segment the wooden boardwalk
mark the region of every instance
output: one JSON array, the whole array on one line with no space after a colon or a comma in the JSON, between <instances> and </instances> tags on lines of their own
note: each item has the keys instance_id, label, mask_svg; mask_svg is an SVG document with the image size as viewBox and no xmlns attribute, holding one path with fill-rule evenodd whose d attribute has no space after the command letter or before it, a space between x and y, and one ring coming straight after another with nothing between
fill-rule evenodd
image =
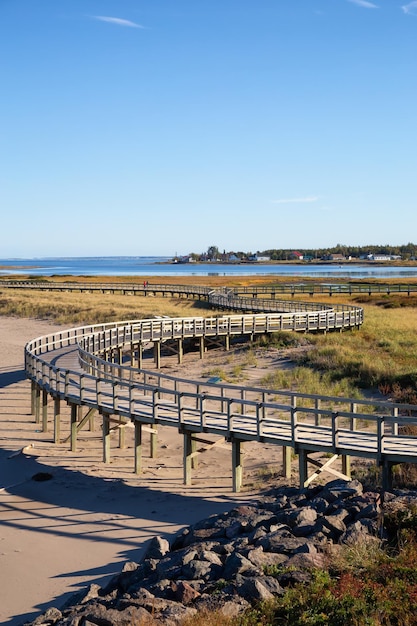
<instances>
[{"instance_id":1,"label":"wooden boardwalk","mask_svg":"<svg viewBox=\"0 0 417 626\"><path fill-rule=\"evenodd\" d=\"M385 283L347 282L325 283L314 281L306 282L278 283L274 285L252 286L243 286L228 288L222 290L237 296L242 296L253 299L263 297L274 299L282 295L300 296L341 295L389 295L397 293L410 296L417 293L417 283ZM156 295L191 298L207 300L214 289L204 286L149 284L145 285L141 282L127 283L67 282L63 281L59 282L35 280L0 280L0 289L21 289L60 292L116 293L126 295Z\"/></svg>"},{"instance_id":2,"label":"wooden boardwalk","mask_svg":"<svg viewBox=\"0 0 417 626\"><path fill-rule=\"evenodd\" d=\"M242 479L242 444L250 440L282 446L284 475L289 478L292 450L299 455L300 486L305 487L324 470L347 479L350 475L350 456L371 458L383 467L384 488L389 486L392 464L417 461L417 438L402 433L402 425L417 425L416 406L314 395L278 390L189 380L160 373L161 345L167 342L174 347L180 364L183 356L183 341L194 340L204 358L205 341L216 339L227 350L232 336L245 336L251 338L257 334L286 330L294 332L341 330L359 328L363 320L363 311L358 307L345 306L340 309L327 306L274 300L275 313L232 315L208 318L193 317L189 318L138 320L76 328L35 339L27 344L25 351L27 376L32 380L32 410L45 431L47 427L47 400L49 395L54 398L55 442L60 440L60 402L64 399L71 407L71 448L75 450L79 431L98 413L101 417L103 429L103 461L110 461L110 424L116 419L122 432L127 422L133 422L135 431L134 470L141 472L142 436L146 430L151 432L151 450L156 449L158 424L176 427L184 438L184 484L190 484L197 442L205 432L223 438L232 443L233 489L239 491ZM256 304L222 289L209 295L211 303L219 307L245 311L262 304L258 298ZM143 350L152 346L156 370L143 369ZM309 456L315 452L325 453L328 458L322 467ZM342 457L342 472L335 470L332 464L338 457ZM87 407L87 412L80 422L78 408ZM308 474L309 462L314 465L313 474ZM290 306L291 312L276 312Z\"/></svg>"}]
</instances>

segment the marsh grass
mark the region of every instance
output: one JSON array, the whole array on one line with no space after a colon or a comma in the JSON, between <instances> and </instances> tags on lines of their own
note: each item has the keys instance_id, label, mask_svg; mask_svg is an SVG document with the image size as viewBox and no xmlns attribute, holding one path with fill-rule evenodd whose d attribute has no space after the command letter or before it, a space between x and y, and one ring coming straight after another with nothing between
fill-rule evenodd
<instances>
[{"instance_id":1,"label":"marsh grass","mask_svg":"<svg viewBox=\"0 0 417 626\"><path fill-rule=\"evenodd\" d=\"M305 385L304 391L313 386L318 390L314 393L326 393L325 388L334 389L329 394L337 393L350 395L349 388L378 390L385 395L390 395L394 401L414 403L417 399L417 298L396 295L395 300L399 306L386 307L386 300L395 296L387 296L373 300L367 297L356 298L356 302L363 306L365 320L362 329L339 333L309 334L293 339L295 346L300 339L308 349L292 353L292 358L299 368L315 371L318 375L316 379L311 379L309 374L303 373L297 368L294 373L282 378L281 383L286 387ZM332 296L327 302L346 302L346 298ZM271 345L286 340L278 335L271 338ZM292 346L290 337L286 346ZM280 384L280 374L276 383ZM321 298L324 303L327 298Z\"/></svg>"},{"instance_id":2,"label":"marsh grass","mask_svg":"<svg viewBox=\"0 0 417 626\"><path fill-rule=\"evenodd\" d=\"M262 385L271 389L295 391L301 391L302 393L311 394L333 396L342 396L359 399L361 395L357 388L346 379L334 381L330 373L317 371L305 366L299 366L291 369L277 370L264 376L261 381Z\"/></svg>"},{"instance_id":3,"label":"marsh grass","mask_svg":"<svg viewBox=\"0 0 417 626\"><path fill-rule=\"evenodd\" d=\"M172 317L201 316L213 315L213 311L202 305L203 303L193 300L157 297L151 296L132 296L113 294L58 292L30 291L8 289L3 292L0 299L0 315L23 317L51 320L59 324L79 325L109 322L113 321L150 318L157 314L167 315Z\"/></svg>"}]
</instances>

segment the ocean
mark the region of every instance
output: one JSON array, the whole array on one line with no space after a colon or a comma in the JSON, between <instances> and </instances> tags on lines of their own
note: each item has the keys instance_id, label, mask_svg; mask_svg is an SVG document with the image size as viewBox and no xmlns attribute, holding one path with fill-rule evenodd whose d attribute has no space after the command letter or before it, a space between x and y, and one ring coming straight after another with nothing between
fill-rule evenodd
<instances>
[{"instance_id":1,"label":"ocean","mask_svg":"<svg viewBox=\"0 0 417 626\"><path fill-rule=\"evenodd\" d=\"M170 263L170 257L110 256L108 257L72 257L16 258L0 259L0 275L29 275L35 277L58 275L88 276L161 276L165 277L186 276L297 276L302 277L363 279L370 278L397 278L405 281L409 278L417 277L417 267L404 267L384 265L358 264L327 265L308 263L298 265L288 264L267 265L257 264L224 264L220 263L190 264L178 264Z\"/></svg>"}]
</instances>

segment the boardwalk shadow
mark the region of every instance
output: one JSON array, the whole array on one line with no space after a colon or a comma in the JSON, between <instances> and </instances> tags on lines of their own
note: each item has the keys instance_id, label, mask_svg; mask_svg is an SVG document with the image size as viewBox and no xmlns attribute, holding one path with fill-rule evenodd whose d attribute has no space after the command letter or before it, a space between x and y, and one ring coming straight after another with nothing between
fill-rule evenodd
<instances>
[{"instance_id":1,"label":"boardwalk shadow","mask_svg":"<svg viewBox=\"0 0 417 626\"><path fill-rule=\"evenodd\" d=\"M21 382L26 379L26 375L25 370L21 368L17 369L12 369L0 368L0 388L4 388L15 383Z\"/></svg>"},{"instance_id":2,"label":"boardwalk shadow","mask_svg":"<svg viewBox=\"0 0 417 626\"><path fill-rule=\"evenodd\" d=\"M37 606L40 613L52 605L60 607L76 592L92 583L104 586L112 576L120 572L125 561L140 561L148 540L157 535L172 537L179 527L189 525L214 513L224 512L244 500L226 496L212 501L197 496L163 492L142 485L132 486L119 479L109 479L86 475L78 471L40 464L34 458L18 454L0 457L3 463L15 465L17 472L11 472L18 482L0 491L0 505L4 528L32 534L31 542L41 541L46 547L50 537L52 545L56 545L56 538L77 542L73 549L87 553L93 543L104 544L114 543L117 547L114 552L119 562L105 563L97 567L67 572L64 560L59 577L67 579L69 591L50 601ZM34 619L39 613L29 613L4 622L10 626L15 626ZM38 472L52 475L50 480L37 481L32 478ZM87 581L78 581L82 577L88 577Z\"/></svg>"}]
</instances>

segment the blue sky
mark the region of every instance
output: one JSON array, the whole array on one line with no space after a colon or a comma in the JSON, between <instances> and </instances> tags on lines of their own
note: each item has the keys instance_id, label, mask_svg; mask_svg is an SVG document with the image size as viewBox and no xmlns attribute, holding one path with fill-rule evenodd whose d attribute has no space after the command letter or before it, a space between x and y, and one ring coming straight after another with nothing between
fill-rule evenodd
<instances>
[{"instance_id":1,"label":"blue sky","mask_svg":"<svg viewBox=\"0 0 417 626\"><path fill-rule=\"evenodd\" d=\"M53 0L0 0L0 204L1 208L0 257L178 254L205 251L211 244L227 250L260 251L271 248L316 248L336 245L399 244L417 240L417 1L395 0Z\"/></svg>"}]
</instances>

